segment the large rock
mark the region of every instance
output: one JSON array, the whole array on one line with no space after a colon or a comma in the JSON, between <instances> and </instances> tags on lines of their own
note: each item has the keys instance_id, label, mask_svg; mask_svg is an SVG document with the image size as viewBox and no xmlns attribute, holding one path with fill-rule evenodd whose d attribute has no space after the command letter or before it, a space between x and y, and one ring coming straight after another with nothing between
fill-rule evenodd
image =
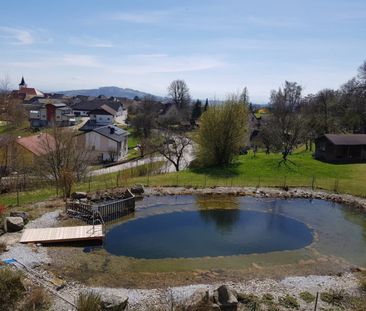
<instances>
[{"instance_id":1,"label":"large rock","mask_svg":"<svg viewBox=\"0 0 366 311\"><path fill-rule=\"evenodd\" d=\"M142 195L144 193L144 189L142 185L141 184L137 184L132 187L131 188L131 192L136 195Z\"/></svg>"},{"instance_id":2,"label":"large rock","mask_svg":"<svg viewBox=\"0 0 366 311\"><path fill-rule=\"evenodd\" d=\"M215 303L216 303L220 306L220 310L231 311L236 311L238 303L237 296L236 292L225 285L223 285L214 291L214 293L213 298Z\"/></svg>"},{"instance_id":3,"label":"large rock","mask_svg":"<svg viewBox=\"0 0 366 311\"><path fill-rule=\"evenodd\" d=\"M15 211L14 212L10 212L10 216L13 217L21 217L23 220L25 224L29 221L29 214L25 212Z\"/></svg>"},{"instance_id":4,"label":"large rock","mask_svg":"<svg viewBox=\"0 0 366 311\"><path fill-rule=\"evenodd\" d=\"M86 199L87 197L87 193L85 192L74 192L71 194L71 198L74 200Z\"/></svg>"},{"instance_id":5,"label":"large rock","mask_svg":"<svg viewBox=\"0 0 366 311\"><path fill-rule=\"evenodd\" d=\"M219 307L218 306L214 307L212 302L210 299L209 293L207 290L203 289L197 289L193 294L193 295L188 298L188 301L184 302L185 307L184 310L187 311L198 311L196 310L205 311L220 311Z\"/></svg>"},{"instance_id":6,"label":"large rock","mask_svg":"<svg viewBox=\"0 0 366 311\"><path fill-rule=\"evenodd\" d=\"M5 231L8 232L16 232L22 230L24 227L24 222L22 217L6 217L5 222Z\"/></svg>"}]
</instances>

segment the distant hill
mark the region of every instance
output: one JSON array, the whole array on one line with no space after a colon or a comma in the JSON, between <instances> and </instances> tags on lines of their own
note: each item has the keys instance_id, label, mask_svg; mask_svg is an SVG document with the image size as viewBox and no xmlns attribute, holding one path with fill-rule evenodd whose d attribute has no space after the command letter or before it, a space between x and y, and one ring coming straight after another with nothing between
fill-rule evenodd
<instances>
[{"instance_id":1,"label":"distant hill","mask_svg":"<svg viewBox=\"0 0 366 311\"><path fill-rule=\"evenodd\" d=\"M144 96L148 95L155 96L154 95L151 94L127 88L121 88L113 86L108 86L110 87L102 87L95 89L70 90L66 91L60 91L56 92L59 93L63 94L67 96L75 96L79 95L90 96L94 96L96 97L100 95L103 95L107 97L113 96L116 97L123 97L127 98L132 99L136 96L140 98L144 97ZM161 97L157 96L154 97L158 98L156 99L161 99Z\"/></svg>"}]
</instances>

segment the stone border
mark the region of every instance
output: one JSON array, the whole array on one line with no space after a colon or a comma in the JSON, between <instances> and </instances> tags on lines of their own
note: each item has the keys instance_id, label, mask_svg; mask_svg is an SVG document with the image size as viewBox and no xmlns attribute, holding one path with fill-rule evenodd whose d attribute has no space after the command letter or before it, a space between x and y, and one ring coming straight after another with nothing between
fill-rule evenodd
<instances>
[{"instance_id":1,"label":"stone border","mask_svg":"<svg viewBox=\"0 0 366 311\"><path fill-rule=\"evenodd\" d=\"M251 187L214 187L208 188L162 187L149 187L145 189L145 195L184 195L199 194L222 195L251 196L261 198L276 198L289 199L293 198L316 199L327 200L336 203L342 204L362 210L366 212L366 199L347 194L338 194L324 191L320 191L303 188L292 188L287 191L277 188L267 188L263 187L259 188Z\"/></svg>"}]
</instances>

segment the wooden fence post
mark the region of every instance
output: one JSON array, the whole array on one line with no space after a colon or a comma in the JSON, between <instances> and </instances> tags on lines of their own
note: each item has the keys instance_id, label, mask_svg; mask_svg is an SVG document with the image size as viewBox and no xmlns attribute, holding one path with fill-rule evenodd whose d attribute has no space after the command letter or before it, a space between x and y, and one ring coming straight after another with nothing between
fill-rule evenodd
<instances>
[{"instance_id":1,"label":"wooden fence post","mask_svg":"<svg viewBox=\"0 0 366 311\"><path fill-rule=\"evenodd\" d=\"M319 297L319 292L317 292L315 301L314 310L315 311L317 310L318 299Z\"/></svg>"}]
</instances>

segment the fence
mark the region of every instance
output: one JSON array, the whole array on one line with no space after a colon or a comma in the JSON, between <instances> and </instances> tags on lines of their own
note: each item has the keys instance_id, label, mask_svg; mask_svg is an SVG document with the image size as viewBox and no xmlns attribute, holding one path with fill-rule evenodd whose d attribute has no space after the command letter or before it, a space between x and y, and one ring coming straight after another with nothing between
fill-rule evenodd
<instances>
[{"instance_id":1,"label":"fence","mask_svg":"<svg viewBox=\"0 0 366 311\"><path fill-rule=\"evenodd\" d=\"M134 184L138 183L147 186L162 186L203 188L216 187L252 187L256 188L265 187L273 187L286 189L303 187L315 190L324 190L339 193L351 194L362 197L366 197L366 177L362 180L345 176L326 177L317 175L279 174L277 176L260 174L256 175L243 173L237 174L223 169L218 173L206 171L200 171L186 170L176 173L166 173L166 168L164 163L157 162L127 169L106 175L94 176L89 176L79 183L74 185L73 191L94 191L124 187L129 187ZM24 193L20 190L0 197L0 202L7 205L17 205L44 200L52 196L58 195L55 189L50 187L51 185L40 181L38 191L33 191L26 188Z\"/></svg>"},{"instance_id":2,"label":"fence","mask_svg":"<svg viewBox=\"0 0 366 311\"><path fill-rule=\"evenodd\" d=\"M255 187L253 188L268 187L281 188L287 190L291 188L306 188L314 190L322 190L353 195L362 197L366 197L366 182L357 179L338 177L320 177L315 175L309 176L296 176L290 175L268 176L263 175L253 176L248 176L244 174L237 175L228 173L217 175L187 171L183 171L175 174L163 174L152 176L146 176L133 179L131 183L140 183L146 186L160 186L183 187L203 188L218 187Z\"/></svg>"},{"instance_id":3,"label":"fence","mask_svg":"<svg viewBox=\"0 0 366 311\"><path fill-rule=\"evenodd\" d=\"M128 194L126 198L108 201L98 204L82 203L70 202L66 204L66 212L73 217L82 219L89 223L93 223L97 218L101 218L101 221L105 222L112 221L123 216L132 212L135 210L135 197L131 192L127 190L126 194Z\"/></svg>"}]
</instances>

